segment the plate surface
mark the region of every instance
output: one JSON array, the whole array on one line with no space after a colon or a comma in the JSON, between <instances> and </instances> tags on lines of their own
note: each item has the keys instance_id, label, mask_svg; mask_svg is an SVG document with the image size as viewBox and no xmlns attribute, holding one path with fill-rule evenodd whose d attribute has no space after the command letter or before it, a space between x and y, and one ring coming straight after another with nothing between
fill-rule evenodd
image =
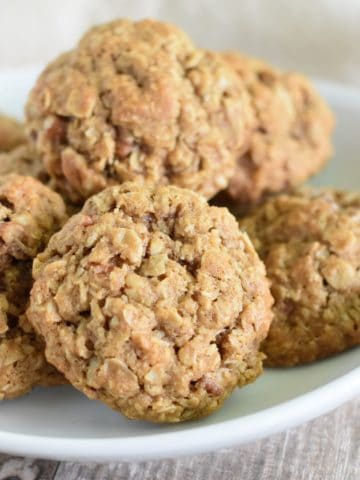
<instances>
[{"instance_id":1,"label":"plate surface","mask_svg":"<svg viewBox=\"0 0 360 480\"><path fill-rule=\"evenodd\" d=\"M254 384L235 392L220 411L205 419L177 425L155 425L127 420L98 402L91 401L69 387L60 387L49 389L36 389L27 396L0 404L0 451L19 455L68 460L106 461L111 460L140 460L190 454L241 444L296 425L329 411L344 402L360 394L360 347L333 358L309 366L282 370L267 369L262 377ZM319 88L332 105L337 116L337 127L335 135L336 156L322 173L312 182L317 185L332 186L358 190L360 181L360 136L358 132L360 121L360 91L318 81ZM0 110L21 117L27 93L40 69L32 68L0 72Z\"/></svg>"}]
</instances>

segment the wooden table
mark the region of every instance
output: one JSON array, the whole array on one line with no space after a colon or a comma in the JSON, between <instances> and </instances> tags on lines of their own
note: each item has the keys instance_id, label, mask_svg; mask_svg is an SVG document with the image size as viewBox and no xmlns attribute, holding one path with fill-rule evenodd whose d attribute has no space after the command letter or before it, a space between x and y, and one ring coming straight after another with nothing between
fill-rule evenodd
<instances>
[{"instance_id":1,"label":"wooden table","mask_svg":"<svg viewBox=\"0 0 360 480\"><path fill-rule=\"evenodd\" d=\"M113 463L98 465L26 459L0 455L0 480L155 480L266 480L360 480L360 397L327 415L292 430L234 449L228 449L205 455L183 458L178 460L156 461L140 463Z\"/></svg>"}]
</instances>

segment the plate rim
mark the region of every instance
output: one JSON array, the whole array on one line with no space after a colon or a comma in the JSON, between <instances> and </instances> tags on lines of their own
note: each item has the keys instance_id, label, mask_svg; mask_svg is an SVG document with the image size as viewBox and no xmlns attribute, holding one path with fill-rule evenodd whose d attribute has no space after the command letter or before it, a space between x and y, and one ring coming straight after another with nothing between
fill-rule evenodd
<instances>
[{"instance_id":1,"label":"plate rim","mask_svg":"<svg viewBox=\"0 0 360 480\"><path fill-rule=\"evenodd\" d=\"M297 397L251 414L219 422L212 425L197 426L193 428L176 432L161 432L154 434L129 437L104 437L90 438L72 437L74 438L41 436L0 431L0 451L10 454L26 456L60 460L77 461L103 461L120 460L125 461L161 459L208 452L223 448L235 447L282 431L291 428L329 412L344 403L360 395L360 365L334 380ZM262 426L261 430L253 430L254 418ZM158 447L161 440L161 448Z\"/></svg>"},{"instance_id":2,"label":"plate rim","mask_svg":"<svg viewBox=\"0 0 360 480\"><path fill-rule=\"evenodd\" d=\"M360 365L323 385L294 398L257 412L208 425L198 426L181 431L159 432L147 435L138 435L131 437L92 438L72 437L60 437L9 432L0 430L0 451L8 454L59 460L78 461L103 461L119 460L126 461L160 459L207 452L223 448L235 446L253 441L298 425L330 411L360 394ZM316 88L335 98L346 97L346 104L360 104L360 89L353 86L313 77ZM42 70L42 65L27 65L23 67L0 69L0 77L28 75ZM253 429L255 419L261 428Z\"/></svg>"}]
</instances>

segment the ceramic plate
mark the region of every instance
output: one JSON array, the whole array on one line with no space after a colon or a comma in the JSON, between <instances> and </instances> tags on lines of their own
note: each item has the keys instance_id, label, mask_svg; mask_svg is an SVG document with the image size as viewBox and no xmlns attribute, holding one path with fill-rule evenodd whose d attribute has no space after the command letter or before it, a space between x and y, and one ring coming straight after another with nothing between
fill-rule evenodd
<instances>
[{"instance_id":1,"label":"ceramic plate","mask_svg":"<svg viewBox=\"0 0 360 480\"><path fill-rule=\"evenodd\" d=\"M191 454L238 445L294 426L324 413L360 394L360 347L335 357L309 366L280 370L267 369L264 374L256 383L235 392L220 411L203 420L174 425L157 425L127 420L98 402L88 400L82 395L69 387L58 387L50 389L36 389L26 397L0 403L0 451L19 455L66 460L106 461L111 460L141 460ZM345 188L358 189L360 180L360 136L358 131L360 123L360 91L318 81L319 88L331 104L337 114L337 127L335 136L336 156L327 167L313 182L318 185L329 185ZM33 68L0 73L0 109L20 118L27 93L39 69Z\"/></svg>"}]
</instances>

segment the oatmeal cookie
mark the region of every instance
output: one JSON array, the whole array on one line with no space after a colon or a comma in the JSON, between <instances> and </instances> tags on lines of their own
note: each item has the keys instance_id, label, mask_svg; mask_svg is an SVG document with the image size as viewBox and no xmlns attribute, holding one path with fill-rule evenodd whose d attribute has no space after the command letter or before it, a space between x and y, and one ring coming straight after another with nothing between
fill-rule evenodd
<instances>
[{"instance_id":1,"label":"oatmeal cookie","mask_svg":"<svg viewBox=\"0 0 360 480\"><path fill-rule=\"evenodd\" d=\"M45 184L49 184L50 178L45 171L39 155L34 148L28 143L26 143L8 152L0 153L0 176L12 173L14 173L25 176L30 176L39 180Z\"/></svg>"},{"instance_id":2,"label":"oatmeal cookie","mask_svg":"<svg viewBox=\"0 0 360 480\"><path fill-rule=\"evenodd\" d=\"M236 220L227 210L208 206L205 199L194 192L173 186L145 187L131 182L105 190L88 200L80 213L70 219L60 231L52 237L46 249L34 262L33 274L35 278L28 315L33 325L45 338L47 359L63 372L72 384L91 398L99 399L131 418L162 422L177 422L207 415L218 408L234 388L252 382L262 372L262 355L258 351L259 342L266 336L270 324L272 300L264 268L246 234L240 232Z\"/></svg>"},{"instance_id":3,"label":"oatmeal cookie","mask_svg":"<svg viewBox=\"0 0 360 480\"><path fill-rule=\"evenodd\" d=\"M0 113L0 152L9 151L17 146L26 142L26 139L23 125L18 122L14 119L8 116L4 115Z\"/></svg>"},{"instance_id":4,"label":"oatmeal cookie","mask_svg":"<svg viewBox=\"0 0 360 480\"><path fill-rule=\"evenodd\" d=\"M248 233L266 266L268 276L272 284L271 290L275 300L274 311L274 320L270 329L269 335L262 345L269 365L288 366L311 362L337 353L356 345L360 345L360 194L326 190L307 190L290 195L281 195L270 200L258 209L250 216L239 223Z\"/></svg>"},{"instance_id":5,"label":"oatmeal cookie","mask_svg":"<svg viewBox=\"0 0 360 480\"><path fill-rule=\"evenodd\" d=\"M78 212L81 207L77 204L73 203L69 197L67 197L63 191L58 191L57 186L53 179L46 172L39 154L33 146L28 143L26 143L9 152L0 153L0 176L13 173L36 178L44 184L61 195L65 203L67 214L70 216Z\"/></svg>"},{"instance_id":6,"label":"oatmeal cookie","mask_svg":"<svg viewBox=\"0 0 360 480\"><path fill-rule=\"evenodd\" d=\"M50 385L63 382L63 377L45 361L43 342L35 334L25 315L32 283L32 261L36 254L44 248L50 235L61 226L65 219L65 207L60 197L35 179L16 175L0 176L0 399L11 398L24 394L37 384Z\"/></svg>"},{"instance_id":7,"label":"oatmeal cookie","mask_svg":"<svg viewBox=\"0 0 360 480\"><path fill-rule=\"evenodd\" d=\"M235 165L236 151L243 149L248 139L250 125L253 121L250 100L242 81L217 53L196 49L188 37L173 25L151 20L136 22L118 20L111 23L95 27L84 36L75 49L61 56L47 67L38 80L30 95L27 106L27 126L38 150L43 154L47 171L56 181L60 188L67 190L74 200L86 198L110 185L119 184L128 180L162 185L173 184L197 191L209 198L226 187Z\"/></svg>"},{"instance_id":8,"label":"oatmeal cookie","mask_svg":"<svg viewBox=\"0 0 360 480\"><path fill-rule=\"evenodd\" d=\"M320 170L331 155L332 151L331 135L334 124L334 117L328 106L317 93L307 79L296 73L283 73L260 61L242 56L236 53L226 53L224 57L245 83L251 98L254 115L256 119L256 127L250 139L248 149L238 156L237 166L226 193L231 198L237 203L246 204L254 204L270 193L289 190L305 181Z\"/></svg>"}]
</instances>

